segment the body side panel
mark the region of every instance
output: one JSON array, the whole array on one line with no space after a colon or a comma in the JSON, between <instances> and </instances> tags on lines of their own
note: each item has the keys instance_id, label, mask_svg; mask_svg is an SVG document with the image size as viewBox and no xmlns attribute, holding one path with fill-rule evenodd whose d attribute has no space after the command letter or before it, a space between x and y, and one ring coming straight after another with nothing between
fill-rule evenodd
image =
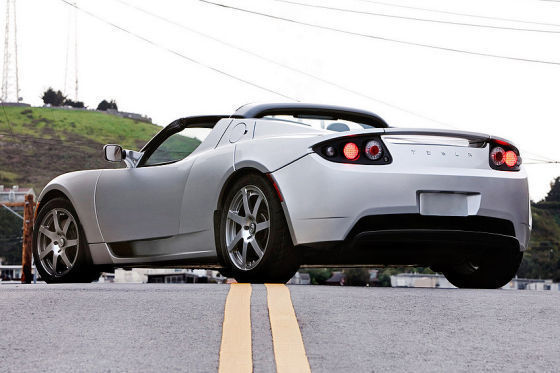
<instances>
[{"instance_id":1,"label":"body side panel","mask_svg":"<svg viewBox=\"0 0 560 373\"><path fill-rule=\"evenodd\" d=\"M192 161L159 166L110 170L105 170L101 173L95 196L97 213L100 227L105 242L114 242L145 239L176 235L179 231L179 213L187 176L192 166Z\"/></svg>"}]
</instances>

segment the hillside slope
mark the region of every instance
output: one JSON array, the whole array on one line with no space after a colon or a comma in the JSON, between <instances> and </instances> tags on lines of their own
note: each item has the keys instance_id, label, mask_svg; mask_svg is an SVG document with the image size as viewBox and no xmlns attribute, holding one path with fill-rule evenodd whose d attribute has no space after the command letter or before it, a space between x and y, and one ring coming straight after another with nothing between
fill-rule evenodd
<instances>
[{"instance_id":1,"label":"hillside slope","mask_svg":"<svg viewBox=\"0 0 560 373\"><path fill-rule=\"evenodd\" d=\"M126 148L139 149L162 127L98 112L44 108L4 107L5 112L0 112L0 183L7 186L12 185L33 186L38 193L54 176L75 170L117 167L103 160L102 149L104 144L117 143ZM7 123L6 114L10 122L11 126Z\"/></svg>"}]
</instances>

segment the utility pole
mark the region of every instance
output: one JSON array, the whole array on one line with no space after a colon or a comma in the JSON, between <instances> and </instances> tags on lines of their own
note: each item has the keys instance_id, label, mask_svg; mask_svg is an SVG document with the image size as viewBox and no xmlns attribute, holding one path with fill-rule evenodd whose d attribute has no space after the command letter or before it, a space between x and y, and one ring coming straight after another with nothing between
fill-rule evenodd
<instances>
[{"instance_id":1,"label":"utility pole","mask_svg":"<svg viewBox=\"0 0 560 373\"><path fill-rule=\"evenodd\" d=\"M6 0L5 27L4 47L2 85L0 95L0 100L3 102L19 102L21 101L19 84L17 42L17 25L16 0Z\"/></svg>"},{"instance_id":2,"label":"utility pole","mask_svg":"<svg viewBox=\"0 0 560 373\"><path fill-rule=\"evenodd\" d=\"M23 243L22 248L22 273L21 282L29 284L33 280L32 269L32 241L34 218L34 196L29 194L25 196L24 209Z\"/></svg>"}]
</instances>

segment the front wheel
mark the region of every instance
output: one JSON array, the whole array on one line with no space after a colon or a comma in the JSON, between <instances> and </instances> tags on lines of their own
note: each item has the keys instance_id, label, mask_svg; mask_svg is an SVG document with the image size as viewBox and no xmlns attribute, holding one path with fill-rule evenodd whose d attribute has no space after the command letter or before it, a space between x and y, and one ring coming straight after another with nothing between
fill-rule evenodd
<instances>
[{"instance_id":1,"label":"front wheel","mask_svg":"<svg viewBox=\"0 0 560 373\"><path fill-rule=\"evenodd\" d=\"M508 249L504 248L482 256L475 259L469 258L463 262L447 269L443 273L450 283L459 288L471 288L494 289L503 287L514 277L522 260L523 254L518 248Z\"/></svg>"},{"instance_id":2,"label":"front wheel","mask_svg":"<svg viewBox=\"0 0 560 373\"><path fill-rule=\"evenodd\" d=\"M33 255L36 267L42 279L48 283L89 282L99 277L99 273L94 271L90 258L84 234L76 213L72 205L68 200L61 198L56 198L47 202L38 213L34 226L33 235Z\"/></svg>"},{"instance_id":3,"label":"front wheel","mask_svg":"<svg viewBox=\"0 0 560 373\"><path fill-rule=\"evenodd\" d=\"M287 282L295 273L299 267L299 262L297 252L292 242L280 202L273 187L263 176L251 174L242 177L234 183L227 193L221 215L220 224L220 249L226 272L240 282Z\"/></svg>"}]
</instances>

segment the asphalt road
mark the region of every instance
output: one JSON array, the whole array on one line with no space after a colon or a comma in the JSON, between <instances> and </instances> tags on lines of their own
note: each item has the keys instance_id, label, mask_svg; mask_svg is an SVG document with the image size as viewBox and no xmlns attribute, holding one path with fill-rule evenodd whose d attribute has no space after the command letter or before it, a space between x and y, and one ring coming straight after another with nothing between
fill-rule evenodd
<instances>
[{"instance_id":1,"label":"asphalt road","mask_svg":"<svg viewBox=\"0 0 560 373\"><path fill-rule=\"evenodd\" d=\"M560 293L492 290L358 288L344 287L290 286L291 297L312 372L436 371L558 371L560 367ZM219 363L225 303L230 287L226 285L192 284L179 285L117 284L89 284L81 285L0 285L0 365L2 371L149 371L217 372ZM255 372L275 371L275 358L267 305L267 291L263 285L253 285L250 305L253 367Z\"/></svg>"}]
</instances>

